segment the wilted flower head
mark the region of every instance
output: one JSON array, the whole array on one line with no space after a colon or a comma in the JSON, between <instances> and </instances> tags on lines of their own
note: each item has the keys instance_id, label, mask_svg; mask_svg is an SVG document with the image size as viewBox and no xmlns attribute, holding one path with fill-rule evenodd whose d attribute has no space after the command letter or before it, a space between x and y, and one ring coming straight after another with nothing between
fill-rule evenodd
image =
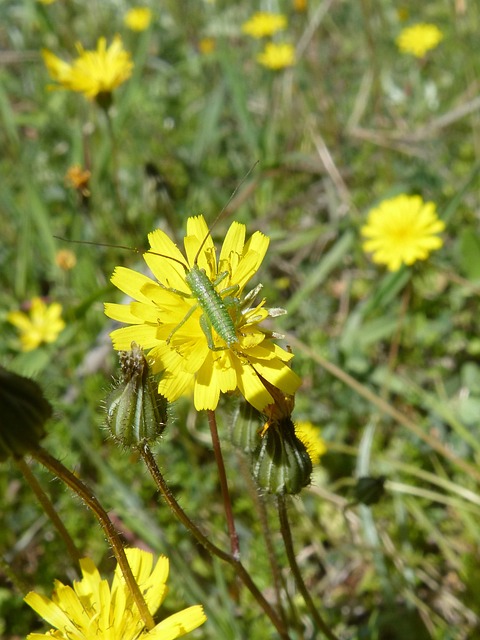
<instances>
[{"instance_id":1,"label":"wilted flower head","mask_svg":"<svg viewBox=\"0 0 480 640\"><path fill-rule=\"evenodd\" d=\"M273 70L280 70L287 67L295 65L295 49L291 44L283 43L276 43L270 42L265 45L264 50L257 56L257 60L261 65Z\"/></svg>"},{"instance_id":2,"label":"wilted flower head","mask_svg":"<svg viewBox=\"0 0 480 640\"><path fill-rule=\"evenodd\" d=\"M89 183L91 177L91 173L88 169L84 169L78 164L73 164L67 171L65 175L65 184L78 191L82 196L86 197L90 196Z\"/></svg>"},{"instance_id":3,"label":"wilted flower head","mask_svg":"<svg viewBox=\"0 0 480 640\"><path fill-rule=\"evenodd\" d=\"M265 12L257 12L246 22L242 26L242 31L246 34L258 39L264 37L271 36L283 29L287 26L287 20L285 15L281 14Z\"/></svg>"},{"instance_id":4,"label":"wilted flower head","mask_svg":"<svg viewBox=\"0 0 480 640\"><path fill-rule=\"evenodd\" d=\"M112 44L107 48L105 37L99 38L96 50L85 50L79 42L76 46L79 56L70 64L65 62L46 49L42 50L43 59L52 78L57 81L60 87L84 94L90 100L97 99L101 101L126 80L130 77L134 66L129 52L124 50L121 38L117 35L113 40Z\"/></svg>"},{"instance_id":5,"label":"wilted flower head","mask_svg":"<svg viewBox=\"0 0 480 640\"><path fill-rule=\"evenodd\" d=\"M131 9L125 14L124 18L124 22L127 27L132 30L138 32L146 30L150 25L152 18L152 14L151 10L147 7L136 7Z\"/></svg>"},{"instance_id":6,"label":"wilted flower head","mask_svg":"<svg viewBox=\"0 0 480 640\"><path fill-rule=\"evenodd\" d=\"M7 320L19 330L20 334L20 340L23 351L31 351L37 348L43 343L53 343L65 326L65 323L61 317L62 311L62 306L58 303L53 303L47 306L41 298L36 297L31 300L30 310L28 314L22 311L12 311L7 314Z\"/></svg>"},{"instance_id":7,"label":"wilted flower head","mask_svg":"<svg viewBox=\"0 0 480 640\"><path fill-rule=\"evenodd\" d=\"M363 245L365 251L372 254L372 260L376 263L386 265L390 271L397 271L402 264L411 265L418 260L424 260L429 256L430 252L441 247L444 242L437 234L444 230L445 224L437 216L435 204L431 202L424 202L421 196L416 195L412 196L403 194L384 201L369 212L367 222L361 229L361 233L366 239Z\"/></svg>"},{"instance_id":8,"label":"wilted flower head","mask_svg":"<svg viewBox=\"0 0 480 640\"><path fill-rule=\"evenodd\" d=\"M151 250L143 255L157 281L127 268L117 267L112 277L113 284L135 300L126 305L106 303L105 311L108 316L131 326L115 330L111 335L115 349L128 351L133 340L147 351L153 373L163 373L157 390L171 402L193 390L195 409L216 409L221 394L237 390L259 411L273 400L260 379L260 375L285 393L295 393L301 380L286 364L293 356L273 343L273 334L258 325L270 315L279 315L279 310L267 311L264 300L254 305L254 299L260 286L244 296L243 289L259 268L269 244L268 238L258 231L245 243L245 225L233 221L225 238L218 263L215 248L203 216L189 217L184 242L186 258L163 231L157 230L149 234ZM192 282L193 275L200 280L196 284Z\"/></svg>"},{"instance_id":9,"label":"wilted flower head","mask_svg":"<svg viewBox=\"0 0 480 640\"><path fill-rule=\"evenodd\" d=\"M404 28L396 39L396 44L401 52L411 54L419 58L423 57L425 53L437 47L437 46L444 37L441 31L435 24L420 23L409 27Z\"/></svg>"},{"instance_id":10,"label":"wilted flower head","mask_svg":"<svg viewBox=\"0 0 480 640\"><path fill-rule=\"evenodd\" d=\"M200 605L190 607L168 617L159 623L151 630L147 630L121 572L117 565L111 587L106 580L102 580L99 571L91 560L87 558L80 561L82 580L73 582L73 588L56 581L52 599L32 591L25 597L25 601L55 629L45 633L31 633L26 640L50 640L54 638L61 640L158 640L173 640L185 635L205 622L206 617ZM134 577L146 602L149 611L153 616L164 600L167 593L166 583L169 571L169 561L165 556L161 556L153 568L153 555L139 548L126 549L126 555Z\"/></svg>"}]
</instances>

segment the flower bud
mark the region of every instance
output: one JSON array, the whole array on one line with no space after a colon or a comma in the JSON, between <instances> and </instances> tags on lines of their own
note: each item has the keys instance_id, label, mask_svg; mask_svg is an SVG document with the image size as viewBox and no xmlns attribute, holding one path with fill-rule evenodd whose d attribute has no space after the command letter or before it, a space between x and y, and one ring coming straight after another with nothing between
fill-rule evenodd
<instances>
[{"instance_id":1,"label":"flower bud","mask_svg":"<svg viewBox=\"0 0 480 640\"><path fill-rule=\"evenodd\" d=\"M120 364L122 372L122 380L107 399L107 423L114 439L125 446L137 446L144 442L153 443L162 433L166 426L167 418L167 400L157 392L158 384L150 374L148 363L141 348L132 342L132 350L128 352L119 352Z\"/></svg>"},{"instance_id":2,"label":"flower bud","mask_svg":"<svg viewBox=\"0 0 480 640\"><path fill-rule=\"evenodd\" d=\"M259 486L270 493L281 494L298 494L301 489L309 484L312 471L312 462L304 444L295 436L295 428L290 416L284 416L276 420L268 423L263 430L261 441L253 455L253 474Z\"/></svg>"},{"instance_id":3,"label":"flower bud","mask_svg":"<svg viewBox=\"0 0 480 640\"><path fill-rule=\"evenodd\" d=\"M259 416L259 412L248 403L240 402L234 412L232 422L231 437L233 444L245 453L251 454L257 448L258 442Z\"/></svg>"},{"instance_id":4,"label":"flower bud","mask_svg":"<svg viewBox=\"0 0 480 640\"><path fill-rule=\"evenodd\" d=\"M0 367L0 462L11 456L19 458L40 447L40 442L46 434L44 424L52 414L52 408L49 402L44 398L42 390L36 382Z\"/></svg>"}]
</instances>

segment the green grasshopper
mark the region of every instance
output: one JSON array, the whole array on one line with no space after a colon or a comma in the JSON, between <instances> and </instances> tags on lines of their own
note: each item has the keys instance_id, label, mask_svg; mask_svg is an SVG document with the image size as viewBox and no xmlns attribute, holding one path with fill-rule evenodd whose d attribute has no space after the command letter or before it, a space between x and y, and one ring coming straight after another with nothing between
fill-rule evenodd
<instances>
[{"instance_id":1,"label":"green grasshopper","mask_svg":"<svg viewBox=\"0 0 480 640\"><path fill-rule=\"evenodd\" d=\"M205 269L198 266L198 258L214 226L225 210L222 210L200 245L195 257L193 265L189 271L182 262L173 257L151 251L145 252L169 259L181 264L185 271L185 280L190 290L190 295L171 287L166 289L182 297L192 297L198 302L187 313L180 323L173 329L165 342L169 343L176 331L184 325L195 311L199 308L203 311L200 321L200 325L207 339L208 346L211 350L218 351L231 347L238 342L234 323L229 312L229 307L239 308L240 300L229 295L238 292L238 284L226 288L219 293L215 288L227 276L228 272L219 273L216 280L212 282L207 275ZM225 343L228 347L215 347L212 334L212 327ZM222 294L228 294L228 297L222 298Z\"/></svg>"}]
</instances>

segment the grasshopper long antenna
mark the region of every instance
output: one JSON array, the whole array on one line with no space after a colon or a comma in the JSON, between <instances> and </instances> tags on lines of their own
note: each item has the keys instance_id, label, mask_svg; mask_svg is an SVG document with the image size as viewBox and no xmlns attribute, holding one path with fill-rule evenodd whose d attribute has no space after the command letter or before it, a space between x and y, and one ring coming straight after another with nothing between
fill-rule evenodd
<instances>
[{"instance_id":1,"label":"grasshopper long antenna","mask_svg":"<svg viewBox=\"0 0 480 640\"><path fill-rule=\"evenodd\" d=\"M176 262L186 269L185 265L181 261L177 259L172 256L167 255L158 253L150 250L141 250L137 248L131 247L124 245L120 245L108 243L94 242L78 240L69 239L54 235L53 237L59 240L70 243L105 247L116 248L133 252L144 255L146 253L166 258Z\"/></svg>"},{"instance_id":2,"label":"grasshopper long antenna","mask_svg":"<svg viewBox=\"0 0 480 640\"><path fill-rule=\"evenodd\" d=\"M70 239L64 238L60 236L53 235L54 238L61 241L69 243L87 245L117 248L137 253L143 253L145 252L137 248L121 245L112 244L108 243L94 242L79 240Z\"/></svg>"},{"instance_id":3,"label":"grasshopper long antenna","mask_svg":"<svg viewBox=\"0 0 480 640\"><path fill-rule=\"evenodd\" d=\"M222 218L226 211L229 205L241 187L255 168L259 162L258 159L250 168L242 179L232 192L228 200L219 213L213 222L210 226L206 235L202 241L196 254L194 260L194 264L196 264L199 256L208 238L211 234L213 229Z\"/></svg>"}]
</instances>

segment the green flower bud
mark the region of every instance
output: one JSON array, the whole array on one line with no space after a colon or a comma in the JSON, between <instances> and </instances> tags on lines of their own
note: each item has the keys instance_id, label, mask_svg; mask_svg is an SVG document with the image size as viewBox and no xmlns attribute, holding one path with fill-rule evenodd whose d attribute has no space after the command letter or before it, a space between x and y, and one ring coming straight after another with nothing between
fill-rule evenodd
<instances>
[{"instance_id":1,"label":"green flower bud","mask_svg":"<svg viewBox=\"0 0 480 640\"><path fill-rule=\"evenodd\" d=\"M158 384L150 374L148 363L141 348L132 342L132 350L128 352L119 352L120 364L122 372L122 380L107 399L107 423L114 439L125 446L137 446L144 442L152 443L160 436L166 427L167 419L167 400L157 392Z\"/></svg>"},{"instance_id":2,"label":"green flower bud","mask_svg":"<svg viewBox=\"0 0 480 640\"><path fill-rule=\"evenodd\" d=\"M42 390L36 382L0 367L0 462L11 456L19 458L40 447L40 442L46 434L44 424L52 416L52 408L49 402L44 398Z\"/></svg>"},{"instance_id":3,"label":"green flower bud","mask_svg":"<svg viewBox=\"0 0 480 640\"><path fill-rule=\"evenodd\" d=\"M234 412L232 422L231 438L234 445L244 452L249 454L253 452L258 445L258 432L260 424L259 419L259 413L249 404L241 401Z\"/></svg>"},{"instance_id":4,"label":"green flower bud","mask_svg":"<svg viewBox=\"0 0 480 640\"><path fill-rule=\"evenodd\" d=\"M268 422L264 429L261 441L253 455L253 474L259 486L270 493L279 494L298 494L301 489L309 484L312 471L312 462L304 444L296 436L293 422L289 416L283 416L277 420Z\"/></svg>"}]
</instances>

